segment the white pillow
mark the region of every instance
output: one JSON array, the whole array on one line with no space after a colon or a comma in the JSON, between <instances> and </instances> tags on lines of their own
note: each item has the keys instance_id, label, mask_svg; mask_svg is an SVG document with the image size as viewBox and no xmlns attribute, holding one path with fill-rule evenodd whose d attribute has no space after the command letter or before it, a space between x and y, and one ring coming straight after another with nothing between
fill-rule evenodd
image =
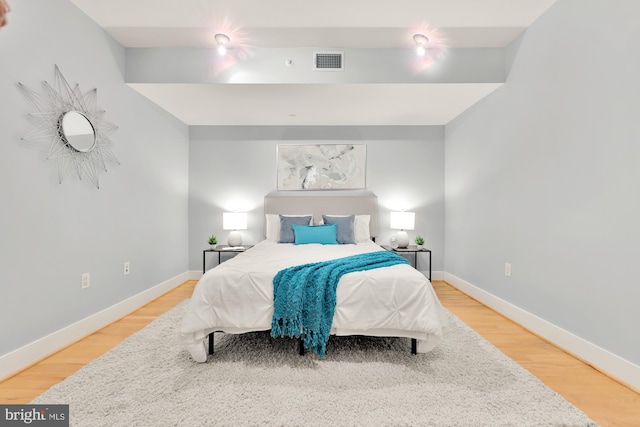
<instances>
[{"instance_id":1,"label":"white pillow","mask_svg":"<svg viewBox=\"0 0 640 427\"><path fill-rule=\"evenodd\" d=\"M360 243L365 242L371 240L370 231L370 215L355 215L354 224L354 236L356 243ZM340 215L324 214L328 216L343 217L350 216L348 215Z\"/></svg>"},{"instance_id":2,"label":"white pillow","mask_svg":"<svg viewBox=\"0 0 640 427\"><path fill-rule=\"evenodd\" d=\"M370 215L356 215L354 223L354 236L357 243L366 242L371 240L370 231Z\"/></svg>"},{"instance_id":3,"label":"white pillow","mask_svg":"<svg viewBox=\"0 0 640 427\"><path fill-rule=\"evenodd\" d=\"M279 214L266 214L266 229L265 236L266 240L277 242L280 240L280 219ZM313 215L311 214L306 214L304 215L282 215L288 217L311 216L311 220L309 225L312 225Z\"/></svg>"}]
</instances>

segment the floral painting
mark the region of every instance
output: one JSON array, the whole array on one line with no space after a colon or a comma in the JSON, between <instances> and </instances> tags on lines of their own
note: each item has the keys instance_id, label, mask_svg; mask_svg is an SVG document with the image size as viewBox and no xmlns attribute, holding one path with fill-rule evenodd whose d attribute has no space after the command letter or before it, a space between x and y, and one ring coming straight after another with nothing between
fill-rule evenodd
<instances>
[{"instance_id":1,"label":"floral painting","mask_svg":"<svg viewBox=\"0 0 640 427\"><path fill-rule=\"evenodd\" d=\"M277 145L277 190L326 190L349 189L365 189L366 144L319 144L315 145Z\"/></svg>"}]
</instances>

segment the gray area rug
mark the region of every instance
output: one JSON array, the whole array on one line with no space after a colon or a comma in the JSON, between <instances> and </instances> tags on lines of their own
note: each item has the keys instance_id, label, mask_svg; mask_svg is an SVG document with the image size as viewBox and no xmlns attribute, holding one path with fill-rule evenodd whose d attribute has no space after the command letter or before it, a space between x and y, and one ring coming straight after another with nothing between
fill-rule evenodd
<instances>
[{"instance_id":1,"label":"gray area rug","mask_svg":"<svg viewBox=\"0 0 640 427\"><path fill-rule=\"evenodd\" d=\"M186 305L185 301L67 379L44 393L32 402L46 404L61 403L70 404L71 426L239 426L243 425L328 426L596 426L587 416L498 350L450 313L450 323L445 342L431 353L412 356L408 338L332 337L328 343L326 359L322 360L315 355L297 356L297 340L270 338L267 332L235 335L216 334L216 355L204 364L194 363L178 341L178 328Z\"/></svg>"}]
</instances>

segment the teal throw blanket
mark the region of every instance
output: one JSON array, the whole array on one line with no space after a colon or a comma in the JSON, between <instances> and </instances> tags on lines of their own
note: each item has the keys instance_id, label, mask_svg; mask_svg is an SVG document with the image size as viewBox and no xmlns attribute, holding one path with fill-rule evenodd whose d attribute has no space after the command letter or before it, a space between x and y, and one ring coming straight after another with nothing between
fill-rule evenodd
<instances>
[{"instance_id":1,"label":"teal throw blanket","mask_svg":"<svg viewBox=\"0 0 640 427\"><path fill-rule=\"evenodd\" d=\"M276 337L290 336L298 338L302 332L304 347L324 357L326 346L332 325L336 302L336 290L339 280L344 274L400 264L408 264L407 260L393 252L385 251L377 251L332 260L300 265L284 269L278 272L273 280L274 296L274 312L272 320L271 336Z\"/></svg>"}]
</instances>

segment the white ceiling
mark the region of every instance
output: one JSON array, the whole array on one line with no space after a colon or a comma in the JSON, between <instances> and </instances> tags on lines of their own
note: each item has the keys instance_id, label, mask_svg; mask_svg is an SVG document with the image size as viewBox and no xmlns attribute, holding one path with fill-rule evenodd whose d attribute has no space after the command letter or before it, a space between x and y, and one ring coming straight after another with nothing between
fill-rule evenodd
<instances>
[{"instance_id":1,"label":"white ceiling","mask_svg":"<svg viewBox=\"0 0 640 427\"><path fill-rule=\"evenodd\" d=\"M231 37L231 48L392 48L407 49L413 46L411 36L426 29L436 30L449 48L504 48L553 4L556 0L397 0L393 2L376 0L326 0L313 2L296 0L70 0L125 47L213 47L213 35L221 31ZM435 84L431 83L321 84L311 82L307 84L157 84L131 84L132 87L189 125L444 125L500 85L498 84ZM321 92L333 101L330 105L324 104L311 94Z\"/></svg>"}]
</instances>

